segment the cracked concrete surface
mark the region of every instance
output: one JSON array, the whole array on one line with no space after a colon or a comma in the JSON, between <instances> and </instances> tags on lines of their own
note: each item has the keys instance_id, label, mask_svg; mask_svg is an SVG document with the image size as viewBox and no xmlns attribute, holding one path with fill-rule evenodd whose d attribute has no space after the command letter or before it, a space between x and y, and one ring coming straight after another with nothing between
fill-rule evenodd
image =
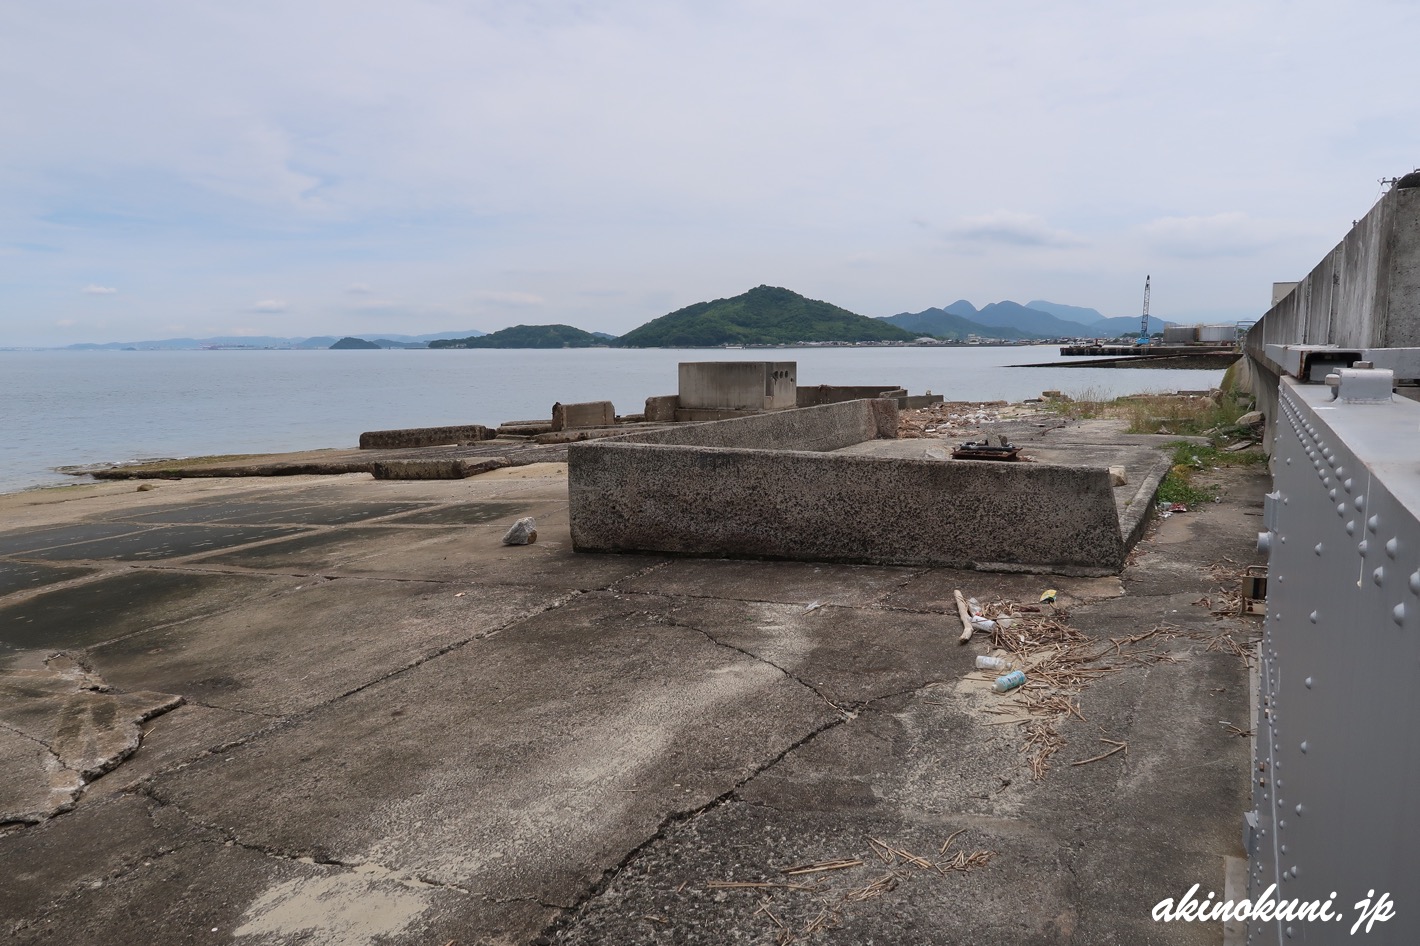
<instances>
[{"instance_id":1,"label":"cracked concrete surface","mask_svg":"<svg viewBox=\"0 0 1420 946\"><path fill-rule=\"evenodd\" d=\"M130 727L166 693L188 702L141 725L142 742L102 764L100 742L79 738L71 755L86 784L28 778L69 810L35 823L0 824L0 928L19 942L470 944L777 942L780 922L800 931L830 895L841 897L874 878L873 838L934 857L943 840L996 853L987 866L963 873L910 872L798 942L1217 943L1220 930L1149 921L1151 903L1220 874L1247 798L1247 747L1217 723L1246 720L1247 676L1241 661L1183 638L1169 643L1169 660L1106 676L1080 698L1083 717L1061 727L1066 745L1044 781L1032 782L1014 728L995 725L989 694L960 685L981 645L960 646L952 590L1030 602L1050 583L1074 626L1095 637L1132 633L1160 623L1211 631L1227 625L1193 603L1215 587L1206 567L1224 556L1245 559L1263 480L1234 477L1225 503L1157 524L1120 581L912 569L571 554L560 470L524 468L517 475L431 483L376 482L363 477L165 483L141 495L120 484L0 498L9 529L0 563L25 578L0 593L0 688L42 677L56 699L108 700ZM138 563L102 556L105 528L140 518L145 530L202 522L290 524L302 533ZM32 697L0 702L0 759L52 756L61 715ZM706 886L717 881L775 882L787 864L860 857L865 865L830 874L816 891ZM508 522L533 510L541 541L515 550L497 543ZM65 540L89 543L54 573L31 550ZM1104 735L1129 741L1130 754L1075 768Z\"/></svg>"},{"instance_id":2,"label":"cracked concrete surface","mask_svg":"<svg viewBox=\"0 0 1420 946\"><path fill-rule=\"evenodd\" d=\"M117 766L140 747L143 723L182 704L182 696L143 690L125 693L116 692L99 676L69 654L58 654L42 659L31 653L13 661L11 666L0 668L0 822L39 822L71 808L87 783Z\"/></svg>"}]
</instances>

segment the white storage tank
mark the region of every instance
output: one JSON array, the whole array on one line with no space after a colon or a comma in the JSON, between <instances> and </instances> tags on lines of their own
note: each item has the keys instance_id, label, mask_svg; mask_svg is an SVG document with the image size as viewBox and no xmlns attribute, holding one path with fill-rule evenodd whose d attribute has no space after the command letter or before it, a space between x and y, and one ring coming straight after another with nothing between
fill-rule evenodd
<instances>
[{"instance_id":1,"label":"white storage tank","mask_svg":"<svg viewBox=\"0 0 1420 946\"><path fill-rule=\"evenodd\" d=\"M1236 339L1237 333L1236 326L1232 324L1217 324L1213 325L1196 325L1197 333L1196 337L1198 342L1221 343L1233 343Z\"/></svg>"}]
</instances>

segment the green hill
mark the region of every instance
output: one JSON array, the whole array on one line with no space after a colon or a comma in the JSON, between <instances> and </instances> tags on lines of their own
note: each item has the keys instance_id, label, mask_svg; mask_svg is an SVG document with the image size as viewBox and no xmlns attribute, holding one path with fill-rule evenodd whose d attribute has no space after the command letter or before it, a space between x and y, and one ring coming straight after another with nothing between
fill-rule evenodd
<instances>
[{"instance_id":1,"label":"green hill","mask_svg":"<svg viewBox=\"0 0 1420 946\"><path fill-rule=\"evenodd\" d=\"M481 336L458 339L442 339L429 341L428 348L523 348L534 349L579 348L607 345L606 339L569 325L555 324L551 325L519 325Z\"/></svg>"},{"instance_id":2,"label":"green hill","mask_svg":"<svg viewBox=\"0 0 1420 946\"><path fill-rule=\"evenodd\" d=\"M346 336L340 339L329 346L330 349L337 350L377 350L381 347L377 344L360 338Z\"/></svg>"},{"instance_id":3,"label":"green hill","mask_svg":"<svg viewBox=\"0 0 1420 946\"><path fill-rule=\"evenodd\" d=\"M912 340L913 334L883 321L862 316L822 301L812 300L786 289L762 285L736 297L695 304L653 320L622 336L616 343L623 347L705 347L729 344L791 344L799 342L843 342Z\"/></svg>"}]
</instances>

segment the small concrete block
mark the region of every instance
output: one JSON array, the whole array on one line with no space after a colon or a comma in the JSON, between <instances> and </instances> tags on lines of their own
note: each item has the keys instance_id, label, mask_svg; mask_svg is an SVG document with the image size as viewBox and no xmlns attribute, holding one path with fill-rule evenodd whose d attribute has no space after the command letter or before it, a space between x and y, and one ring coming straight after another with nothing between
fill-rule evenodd
<instances>
[{"instance_id":1,"label":"small concrete block","mask_svg":"<svg viewBox=\"0 0 1420 946\"><path fill-rule=\"evenodd\" d=\"M461 479L510 465L504 457L488 457L476 459L425 459L393 460L372 464L372 472L375 479L384 480L418 480Z\"/></svg>"},{"instance_id":2,"label":"small concrete block","mask_svg":"<svg viewBox=\"0 0 1420 946\"><path fill-rule=\"evenodd\" d=\"M554 403L552 410L552 419L551 428L554 432L572 428L583 428L613 426L616 422L614 406L609 400L571 404Z\"/></svg>"},{"instance_id":3,"label":"small concrete block","mask_svg":"<svg viewBox=\"0 0 1420 946\"><path fill-rule=\"evenodd\" d=\"M676 419L676 412L679 407L679 395L674 395L648 397L645 402L645 418L646 422L673 423Z\"/></svg>"},{"instance_id":4,"label":"small concrete block","mask_svg":"<svg viewBox=\"0 0 1420 946\"><path fill-rule=\"evenodd\" d=\"M1251 411L1240 416L1237 421L1237 426L1252 426L1261 425L1264 421L1264 415L1259 411Z\"/></svg>"},{"instance_id":5,"label":"small concrete block","mask_svg":"<svg viewBox=\"0 0 1420 946\"><path fill-rule=\"evenodd\" d=\"M1125 467L1121 466L1110 466L1108 469L1112 487L1118 487L1128 485L1128 480Z\"/></svg>"}]
</instances>

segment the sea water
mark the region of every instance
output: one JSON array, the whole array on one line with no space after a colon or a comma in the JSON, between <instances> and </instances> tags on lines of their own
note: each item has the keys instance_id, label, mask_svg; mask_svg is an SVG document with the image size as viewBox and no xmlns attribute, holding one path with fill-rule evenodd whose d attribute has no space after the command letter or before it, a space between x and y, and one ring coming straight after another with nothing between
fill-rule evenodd
<instances>
[{"instance_id":1,"label":"sea water","mask_svg":"<svg viewBox=\"0 0 1420 946\"><path fill-rule=\"evenodd\" d=\"M286 451L356 446L361 431L404 427L479 424L550 417L552 403L611 400L619 414L640 413L646 397L675 393L679 361L796 360L800 385L893 385L963 401L1020 400L1050 389L1099 397L1131 393L1205 389L1218 385L1222 371L1091 368L1020 368L1007 366L1063 360L1056 346L695 350L647 349L291 351L0 351L0 493L75 481L53 468L152 458Z\"/></svg>"}]
</instances>

